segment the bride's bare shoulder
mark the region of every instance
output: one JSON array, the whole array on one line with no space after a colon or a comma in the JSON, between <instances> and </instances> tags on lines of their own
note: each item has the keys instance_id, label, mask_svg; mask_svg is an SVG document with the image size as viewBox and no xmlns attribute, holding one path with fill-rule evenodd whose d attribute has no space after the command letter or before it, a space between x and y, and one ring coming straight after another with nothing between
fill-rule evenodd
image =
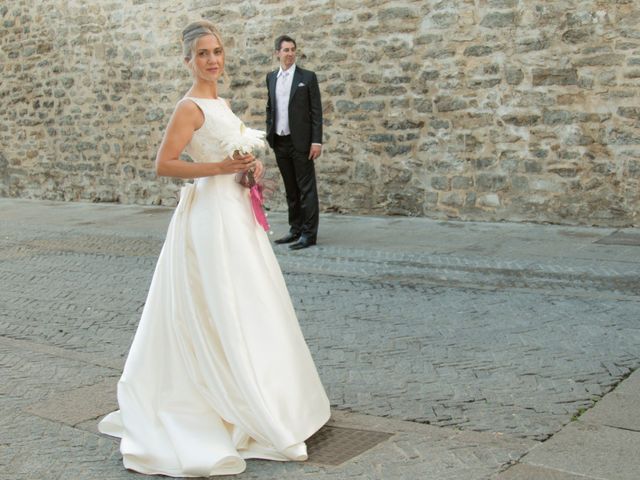
<instances>
[{"instance_id":1,"label":"bride's bare shoulder","mask_svg":"<svg viewBox=\"0 0 640 480\"><path fill-rule=\"evenodd\" d=\"M194 99L190 97L184 97L177 102L174 112L180 111L185 113L190 112L197 113L202 111L200 107Z\"/></svg>"},{"instance_id":2,"label":"bride's bare shoulder","mask_svg":"<svg viewBox=\"0 0 640 480\"><path fill-rule=\"evenodd\" d=\"M196 102L186 96L177 103L173 113L173 119L182 122L187 122L193 124L194 128L197 129L204 123L204 113Z\"/></svg>"}]
</instances>

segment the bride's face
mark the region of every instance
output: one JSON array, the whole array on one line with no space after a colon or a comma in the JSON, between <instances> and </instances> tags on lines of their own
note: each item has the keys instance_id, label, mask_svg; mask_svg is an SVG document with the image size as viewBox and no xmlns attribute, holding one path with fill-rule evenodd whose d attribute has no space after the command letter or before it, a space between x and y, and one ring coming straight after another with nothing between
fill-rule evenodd
<instances>
[{"instance_id":1,"label":"bride's face","mask_svg":"<svg viewBox=\"0 0 640 480\"><path fill-rule=\"evenodd\" d=\"M196 77L206 81L215 82L219 79L223 72L224 68L224 50L214 35L206 35L197 40L195 51L195 56L193 60L193 70Z\"/></svg>"}]
</instances>

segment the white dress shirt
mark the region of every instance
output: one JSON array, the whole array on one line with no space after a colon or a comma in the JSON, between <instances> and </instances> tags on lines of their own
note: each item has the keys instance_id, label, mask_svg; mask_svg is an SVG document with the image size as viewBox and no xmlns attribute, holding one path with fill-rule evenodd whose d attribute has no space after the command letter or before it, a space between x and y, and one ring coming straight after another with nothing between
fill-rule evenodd
<instances>
[{"instance_id":1,"label":"white dress shirt","mask_svg":"<svg viewBox=\"0 0 640 480\"><path fill-rule=\"evenodd\" d=\"M287 70L280 69L277 76L276 91L276 134L282 136L290 134L288 107L291 89L294 74L296 66L294 64Z\"/></svg>"}]
</instances>

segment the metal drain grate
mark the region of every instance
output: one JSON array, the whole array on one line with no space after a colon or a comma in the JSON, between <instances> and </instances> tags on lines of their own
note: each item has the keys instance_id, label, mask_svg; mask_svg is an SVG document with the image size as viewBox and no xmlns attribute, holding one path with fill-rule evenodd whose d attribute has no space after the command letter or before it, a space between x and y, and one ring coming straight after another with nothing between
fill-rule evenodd
<instances>
[{"instance_id":1,"label":"metal drain grate","mask_svg":"<svg viewBox=\"0 0 640 480\"><path fill-rule=\"evenodd\" d=\"M640 246L640 232L629 232L617 231L613 233L595 242L595 243L599 244L612 245L635 246Z\"/></svg>"},{"instance_id":2,"label":"metal drain grate","mask_svg":"<svg viewBox=\"0 0 640 480\"><path fill-rule=\"evenodd\" d=\"M113 377L95 385L79 388L49 397L44 400L24 408L25 412L63 424L97 433L97 427L98 417L117 409L116 398L116 386L117 378ZM337 466L365 452L394 435L393 433L357 429L332 426L325 426L314 435L306 441L310 463L332 466Z\"/></svg>"},{"instance_id":3,"label":"metal drain grate","mask_svg":"<svg viewBox=\"0 0 640 480\"><path fill-rule=\"evenodd\" d=\"M337 466L359 455L391 437L393 434L385 432L372 431L330 426L325 426L309 439L306 441L309 457L308 462L318 464Z\"/></svg>"}]
</instances>

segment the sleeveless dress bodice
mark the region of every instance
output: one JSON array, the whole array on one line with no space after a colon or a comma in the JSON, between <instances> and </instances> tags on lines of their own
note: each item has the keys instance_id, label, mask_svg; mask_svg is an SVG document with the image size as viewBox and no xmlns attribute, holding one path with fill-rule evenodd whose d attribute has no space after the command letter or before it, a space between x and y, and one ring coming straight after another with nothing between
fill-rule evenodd
<instances>
[{"instance_id":1,"label":"sleeveless dress bodice","mask_svg":"<svg viewBox=\"0 0 640 480\"><path fill-rule=\"evenodd\" d=\"M194 133L191 140L184 151L196 162L222 161L228 153L226 149L232 136L241 130L243 123L231 110L222 98L206 99L191 97L185 97L183 101L192 101L200 108L205 118L203 125Z\"/></svg>"}]
</instances>

